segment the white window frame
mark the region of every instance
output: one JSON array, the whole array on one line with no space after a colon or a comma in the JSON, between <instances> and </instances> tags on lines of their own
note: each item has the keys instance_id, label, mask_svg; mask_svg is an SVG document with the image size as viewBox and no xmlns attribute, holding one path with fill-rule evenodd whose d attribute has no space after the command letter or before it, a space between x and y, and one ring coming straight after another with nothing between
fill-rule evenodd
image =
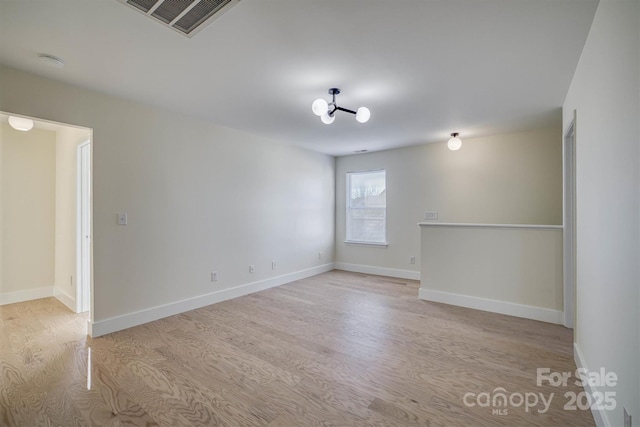
<instances>
[{"instance_id":1,"label":"white window frame","mask_svg":"<svg viewBox=\"0 0 640 427\"><path fill-rule=\"evenodd\" d=\"M369 241L355 240L350 238L350 210L352 209L351 204L351 177L354 175L360 175L384 172L385 176L385 193L387 188L386 181L386 169L376 169L378 170L355 171L346 173L346 197L345 220L345 243L351 245L356 245L377 246L386 247L388 246L387 239L387 218L386 195L385 195L384 218L384 240L378 241Z\"/></svg>"}]
</instances>

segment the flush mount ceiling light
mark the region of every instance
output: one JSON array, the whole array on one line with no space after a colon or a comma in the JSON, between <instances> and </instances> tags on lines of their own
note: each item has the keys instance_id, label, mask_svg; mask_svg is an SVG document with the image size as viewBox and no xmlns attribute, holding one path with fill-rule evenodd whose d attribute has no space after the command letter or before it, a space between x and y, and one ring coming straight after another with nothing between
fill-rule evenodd
<instances>
[{"instance_id":1,"label":"flush mount ceiling light","mask_svg":"<svg viewBox=\"0 0 640 427\"><path fill-rule=\"evenodd\" d=\"M321 98L315 100L312 104L312 110L314 114L320 117L322 122L326 124L331 124L335 119L335 112L339 110L340 111L346 112L356 115L356 120L360 123L366 123L370 118L370 110L365 107L361 107L356 111L340 107L336 103L335 96L341 93L339 88L331 88L328 92L332 97L332 101L328 103L327 101Z\"/></svg>"},{"instance_id":2,"label":"flush mount ceiling light","mask_svg":"<svg viewBox=\"0 0 640 427\"><path fill-rule=\"evenodd\" d=\"M38 57L41 61L50 66L57 68L61 68L64 66L64 62L62 59L52 55L44 53L40 53L39 52Z\"/></svg>"},{"instance_id":3,"label":"flush mount ceiling light","mask_svg":"<svg viewBox=\"0 0 640 427\"><path fill-rule=\"evenodd\" d=\"M26 118L19 117L13 116L9 116L8 121L11 127L17 130L22 131L27 131L31 130L34 126L34 121L30 119Z\"/></svg>"},{"instance_id":4,"label":"flush mount ceiling light","mask_svg":"<svg viewBox=\"0 0 640 427\"><path fill-rule=\"evenodd\" d=\"M451 133L451 138L448 140L447 145L449 149L450 150L455 151L460 149L462 145L462 142L458 135L460 134L456 132L453 133Z\"/></svg>"}]
</instances>

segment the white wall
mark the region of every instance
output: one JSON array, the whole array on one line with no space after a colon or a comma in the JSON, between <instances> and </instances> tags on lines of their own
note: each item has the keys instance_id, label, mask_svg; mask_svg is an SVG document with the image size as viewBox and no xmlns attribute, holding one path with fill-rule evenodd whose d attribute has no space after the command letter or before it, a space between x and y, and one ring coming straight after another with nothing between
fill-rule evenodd
<instances>
[{"instance_id":1,"label":"white wall","mask_svg":"<svg viewBox=\"0 0 640 427\"><path fill-rule=\"evenodd\" d=\"M256 282L275 283L278 276L293 277L293 273L312 274L333 262L335 163L333 158L218 126L165 110L136 103L42 78L7 68L0 68L0 110L93 128L93 325L112 325L98 328L101 332L149 320L188 307L180 301L189 300L192 307L206 295ZM117 212L128 212L129 226L117 226ZM214 269L219 272L219 282L212 283L209 276ZM271 271L271 260L277 261L277 270ZM249 264L256 265L256 273L249 273Z\"/></svg>"},{"instance_id":2,"label":"white wall","mask_svg":"<svg viewBox=\"0 0 640 427\"><path fill-rule=\"evenodd\" d=\"M76 220L77 208L77 146L89 140L89 131L70 127L59 127L56 131L56 189L55 218L55 284L54 295L75 312L76 306L77 281L76 272L76 230L77 224Z\"/></svg>"},{"instance_id":3,"label":"white wall","mask_svg":"<svg viewBox=\"0 0 640 427\"><path fill-rule=\"evenodd\" d=\"M336 258L338 265L356 269L360 266L374 267L385 273L417 278L420 270L420 231L416 223L424 220L424 211L439 211L439 222L529 224L557 225L562 223L562 135L560 127L463 140L463 148L455 153L447 149L445 142L337 158L336 169ZM387 230L389 246L385 248L345 245L345 231L346 171L387 169ZM411 256L417 257L415 266L408 263Z\"/></svg>"},{"instance_id":4,"label":"white wall","mask_svg":"<svg viewBox=\"0 0 640 427\"><path fill-rule=\"evenodd\" d=\"M55 147L55 132L37 129L26 132L16 131L7 124L0 124L0 149L2 153L1 181L2 185L2 238L0 242L2 249L2 268L0 276L0 295L4 303L18 301L25 298L50 296L54 280Z\"/></svg>"},{"instance_id":5,"label":"white wall","mask_svg":"<svg viewBox=\"0 0 640 427\"><path fill-rule=\"evenodd\" d=\"M639 20L638 0L601 0L582 54L563 107L564 124L566 129L576 109L577 239L577 293L576 298L577 362L594 371L603 368L617 373L620 380L615 388L595 388L599 391L615 391L617 408L596 415L603 425L623 426L623 405L632 413L633 425L640 423L640 316L639 301L640 275L639 271L640 239L639 234L640 132L638 125L640 114Z\"/></svg>"},{"instance_id":6,"label":"white wall","mask_svg":"<svg viewBox=\"0 0 640 427\"><path fill-rule=\"evenodd\" d=\"M449 225L424 222L421 226L421 253L422 271L419 295L422 299L560 324L563 322L563 301L562 226L541 227L537 226L475 226L455 224Z\"/></svg>"},{"instance_id":7,"label":"white wall","mask_svg":"<svg viewBox=\"0 0 640 427\"><path fill-rule=\"evenodd\" d=\"M3 290L3 280L4 248L4 192L3 188L4 178L4 166L4 158L2 146L3 146L4 134L3 128L0 128L0 304L4 303Z\"/></svg>"}]
</instances>

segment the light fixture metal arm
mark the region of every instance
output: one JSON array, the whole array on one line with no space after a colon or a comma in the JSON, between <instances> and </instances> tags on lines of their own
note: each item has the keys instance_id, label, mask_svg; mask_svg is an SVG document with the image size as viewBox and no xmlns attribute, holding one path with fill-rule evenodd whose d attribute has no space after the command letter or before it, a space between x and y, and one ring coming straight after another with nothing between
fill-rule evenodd
<instances>
[{"instance_id":1,"label":"light fixture metal arm","mask_svg":"<svg viewBox=\"0 0 640 427\"><path fill-rule=\"evenodd\" d=\"M337 110L350 113L354 115L358 113L356 111L341 107L338 106L336 102L336 95L340 94L340 89L336 88L332 88L328 91L332 98L332 102L328 105L333 106L333 110L329 111L329 116L333 116Z\"/></svg>"},{"instance_id":2,"label":"light fixture metal arm","mask_svg":"<svg viewBox=\"0 0 640 427\"><path fill-rule=\"evenodd\" d=\"M337 110L338 110L350 113L355 115L357 112L353 110L348 109L341 107L340 107L336 105L334 111Z\"/></svg>"}]
</instances>

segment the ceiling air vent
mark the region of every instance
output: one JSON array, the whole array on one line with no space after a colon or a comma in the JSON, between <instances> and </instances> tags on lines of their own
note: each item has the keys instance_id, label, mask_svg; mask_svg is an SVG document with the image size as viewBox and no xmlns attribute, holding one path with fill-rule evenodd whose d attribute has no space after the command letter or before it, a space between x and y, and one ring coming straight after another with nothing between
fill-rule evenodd
<instances>
[{"instance_id":1,"label":"ceiling air vent","mask_svg":"<svg viewBox=\"0 0 640 427\"><path fill-rule=\"evenodd\" d=\"M160 23L177 31L186 36L191 37L241 0L117 0L141 12Z\"/></svg>"}]
</instances>

